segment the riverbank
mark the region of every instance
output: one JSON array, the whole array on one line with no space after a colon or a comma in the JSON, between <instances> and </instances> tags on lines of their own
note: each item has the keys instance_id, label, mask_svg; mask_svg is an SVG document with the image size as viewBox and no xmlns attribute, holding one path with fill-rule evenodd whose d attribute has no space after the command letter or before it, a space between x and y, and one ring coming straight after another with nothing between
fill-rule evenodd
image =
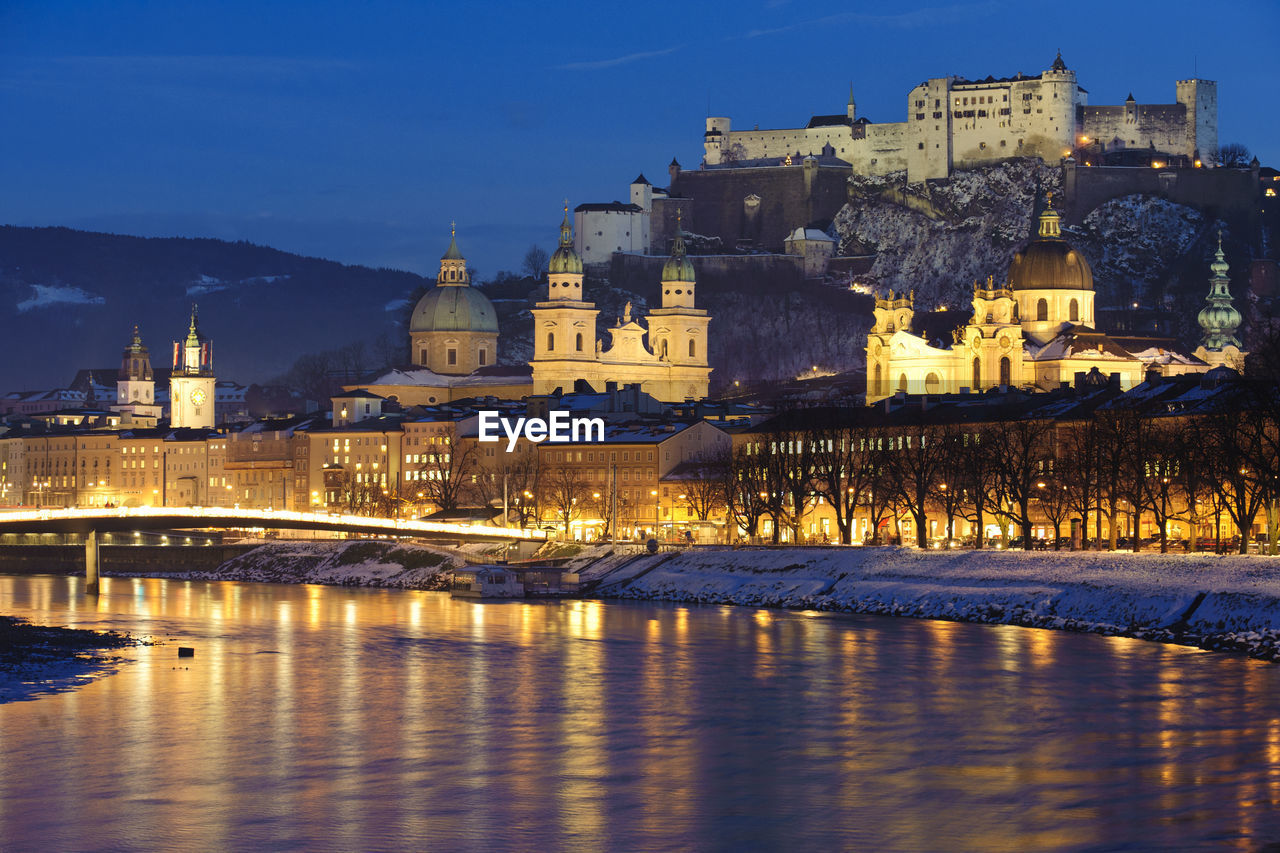
<instances>
[{"instance_id":1,"label":"riverbank","mask_svg":"<svg viewBox=\"0 0 1280 853\"><path fill-rule=\"evenodd\" d=\"M126 634L34 625L20 618L0 616L0 704L36 698L41 695L68 689L87 682L113 668L121 660L106 651L138 645L142 642Z\"/></svg>"},{"instance_id":2,"label":"riverbank","mask_svg":"<svg viewBox=\"0 0 1280 853\"><path fill-rule=\"evenodd\" d=\"M612 554L607 545L584 549L564 568L580 572L584 597L864 613L1089 632L1237 652L1272 661L1280 660L1280 558L1256 556L1106 552L928 551L903 548L697 548L660 554ZM467 550L361 541L357 542L277 542L262 546L213 570L164 575L177 578L439 590L447 589L450 571L481 555Z\"/></svg>"},{"instance_id":3,"label":"riverbank","mask_svg":"<svg viewBox=\"0 0 1280 853\"><path fill-rule=\"evenodd\" d=\"M1134 554L1107 552L922 551L902 548L699 548L674 553L638 556L613 555L579 567L585 593L596 598L651 600L877 614L1091 632L1244 653L1264 660L1280 660L1280 559L1252 556Z\"/></svg>"}]
</instances>

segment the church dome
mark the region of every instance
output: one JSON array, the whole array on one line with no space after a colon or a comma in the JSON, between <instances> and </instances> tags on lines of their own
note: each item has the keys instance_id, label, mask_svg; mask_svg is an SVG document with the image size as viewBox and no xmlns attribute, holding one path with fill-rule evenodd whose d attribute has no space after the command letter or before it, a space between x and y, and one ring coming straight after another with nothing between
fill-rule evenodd
<instances>
[{"instance_id":1,"label":"church dome","mask_svg":"<svg viewBox=\"0 0 1280 853\"><path fill-rule=\"evenodd\" d=\"M480 290L467 286L435 286L420 299L413 312L410 325L410 332L436 332L441 331L498 333L498 326L495 309L490 300Z\"/></svg>"},{"instance_id":2,"label":"church dome","mask_svg":"<svg viewBox=\"0 0 1280 853\"><path fill-rule=\"evenodd\" d=\"M548 264L548 273L553 274L570 274L579 275L583 273L583 264L581 258L573 247L573 240L572 227L568 213L568 205L567 200L564 207L564 217L560 230L560 241Z\"/></svg>"},{"instance_id":3,"label":"church dome","mask_svg":"<svg viewBox=\"0 0 1280 853\"><path fill-rule=\"evenodd\" d=\"M583 264L581 258L571 246L560 245L556 250L549 261L548 270L550 274L583 274Z\"/></svg>"},{"instance_id":4,"label":"church dome","mask_svg":"<svg viewBox=\"0 0 1280 853\"><path fill-rule=\"evenodd\" d=\"M1092 271L1085 257L1061 238L1058 213L1049 207L1040 217L1039 237L1015 255L1009 267L1008 282L1013 291L1050 289L1073 290L1093 290Z\"/></svg>"},{"instance_id":5,"label":"church dome","mask_svg":"<svg viewBox=\"0 0 1280 853\"><path fill-rule=\"evenodd\" d=\"M662 267L661 282L684 282L691 283L695 282L695 273L693 265L686 256L686 250L683 238L683 233L678 224L672 254Z\"/></svg>"}]
</instances>

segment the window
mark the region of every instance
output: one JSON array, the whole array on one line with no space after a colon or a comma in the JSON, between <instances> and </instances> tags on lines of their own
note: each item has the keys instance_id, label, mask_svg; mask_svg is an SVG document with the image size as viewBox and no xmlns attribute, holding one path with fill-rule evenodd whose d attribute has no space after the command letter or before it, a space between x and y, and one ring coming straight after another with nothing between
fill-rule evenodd
<instances>
[{"instance_id":1,"label":"window","mask_svg":"<svg viewBox=\"0 0 1280 853\"><path fill-rule=\"evenodd\" d=\"M905 393L908 389L908 381L907 377L905 373L900 375L898 390Z\"/></svg>"},{"instance_id":2,"label":"window","mask_svg":"<svg viewBox=\"0 0 1280 853\"><path fill-rule=\"evenodd\" d=\"M452 366L457 364L457 350L453 348L449 348L447 351L447 364Z\"/></svg>"},{"instance_id":3,"label":"window","mask_svg":"<svg viewBox=\"0 0 1280 853\"><path fill-rule=\"evenodd\" d=\"M581 333L577 333L575 339L576 351L581 352L583 351L583 337Z\"/></svg>"},{"instance_id":4,"label":"window","mask_svg":"<svg viewBox=\"0 0 1280 853\"><path fill-rule=\"evenodd\" d=\"M1047 299L1042 298L1037 301L1036 317L1037 321L1047 321L1048 317L1048 308Z\"/></svg>"},{"instance_id":5,"label":"window","mask_svg":"<svg viewBox=\"0 0 1280 853\"><path fill-rule=\"evenodd\" d=\"M548 333L547 338L547 351L554 351L554 333Z\"/></svg>"},{"instance_id":6,"label":"window","mask_svg":"<svg viewBox=\"0 0 1280 853\"><path fill-rule=\"evenodd\" d=\"M1010 360L1007 356L1001 358L1000 365L1000 386L1009 386L1011 383L1011 365Z\"/></svg>"},{"instance_id":7,"label":"window","mask_svg":"<svg viewBox=\"0 0 1280 853\"><path fill-rule=\"evenodd\" d=\"M692 358L696 357L696 345L695 341L691 339L689 342L688 351L689 357Z\"/></svg>"},{"instance_id":8,"label":"window","mask_svg":"<svg viewBox=\"0 0 1280 853\"><path fill-rule=\"evenodd\" d=\"M937 373L931 372L926 376L925 385L925 389L927 393L937 393L940 389L940 379Z\"/></svg>"},{"instance_id":9,"label":"window","mask_svg":"<svg viewBox=\"0 0 1280 853\"><path fill-rule=\"evenodd\" d=\"M1078 301L1073 298L1069 304L1069 320L1072 322L1079 322L1079 308Z\"/></svg>"},{"instance_id":10,"label":"window","mask_svg":"<svg viewBox=\"0 0 1280 853\"><path fill-rule=\"evenodd\" d=\"M981 389L981 362L980 357L975 357L973 361L973 388L975 391Z\"/></svg>"},{"instance_id":11,"label":"window","mask_svg":"<svg viewBox=\"0 0 1280 853\"><path fill-rule=\"evenodd\" d=\"M487 349L481 348L478 353L478 366L485 366L487 363Z\"/></svg>"}]
</instances>

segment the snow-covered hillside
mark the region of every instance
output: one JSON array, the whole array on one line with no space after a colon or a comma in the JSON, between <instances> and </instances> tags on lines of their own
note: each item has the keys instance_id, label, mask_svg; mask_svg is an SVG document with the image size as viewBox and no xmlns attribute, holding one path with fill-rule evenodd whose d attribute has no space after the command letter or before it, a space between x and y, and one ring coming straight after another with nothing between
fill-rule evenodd
<instances>
[{"instance_id":1,"label":"snow-covered hillside","mask_svg":"<svg viewBox=\"0 0 1280 853\"><path fill-rule=\"evenodd\" d=\"M917 308L968 307L973 283L993 275L997 284L1005 282L1010 261L1019 247L1034 235L1036 195L1051 192L1060 199L1061 169L1032 160L1012 160L982 168L956 172L951 178L905 187L902 175L853 178L853 196L833 224L844 254L876 253L874 266L863 282L884 291L915 291ZM1110 200L1088 214L1078 227L1065 227L1062 235L1084 254L1093 268L1099 307L1127 305L1133 299L1160 304L1167 294L1166 287L1182 270L1184 257L1190 248L1207 246L1201 239L1214 224L1195 209L1154 197L1133 195ZM1208 272L1198 256L1189 260L1193 267Z\"/></svg>"}]
</instances>

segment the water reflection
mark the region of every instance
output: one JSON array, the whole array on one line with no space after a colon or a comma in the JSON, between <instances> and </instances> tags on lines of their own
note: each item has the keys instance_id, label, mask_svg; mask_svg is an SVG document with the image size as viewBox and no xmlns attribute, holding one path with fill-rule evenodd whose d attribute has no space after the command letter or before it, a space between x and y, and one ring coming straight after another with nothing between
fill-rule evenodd
<instances>
[{"instance_id":1,"label":"water reflection","mask_svg":"<svg viewBox=\"0 0 1280 853\"><path fill-rule=\"evenodd\" d=\"M26 773L0 773L0 834L6 849L189 848L698 849L1054 850L1260 847L1280 831L1280 669L1262 663L1131 641L1002 627L755 610L567 602L559 604L458 602L438 593L104 578L101 597L85 600L75 579L0 577L0 610L42 622L130 630L196 647L196 658L177 660L174 644L135 650L136 662L82 690L0 707L0 761Z\"/></svg>"}]
</instances>

